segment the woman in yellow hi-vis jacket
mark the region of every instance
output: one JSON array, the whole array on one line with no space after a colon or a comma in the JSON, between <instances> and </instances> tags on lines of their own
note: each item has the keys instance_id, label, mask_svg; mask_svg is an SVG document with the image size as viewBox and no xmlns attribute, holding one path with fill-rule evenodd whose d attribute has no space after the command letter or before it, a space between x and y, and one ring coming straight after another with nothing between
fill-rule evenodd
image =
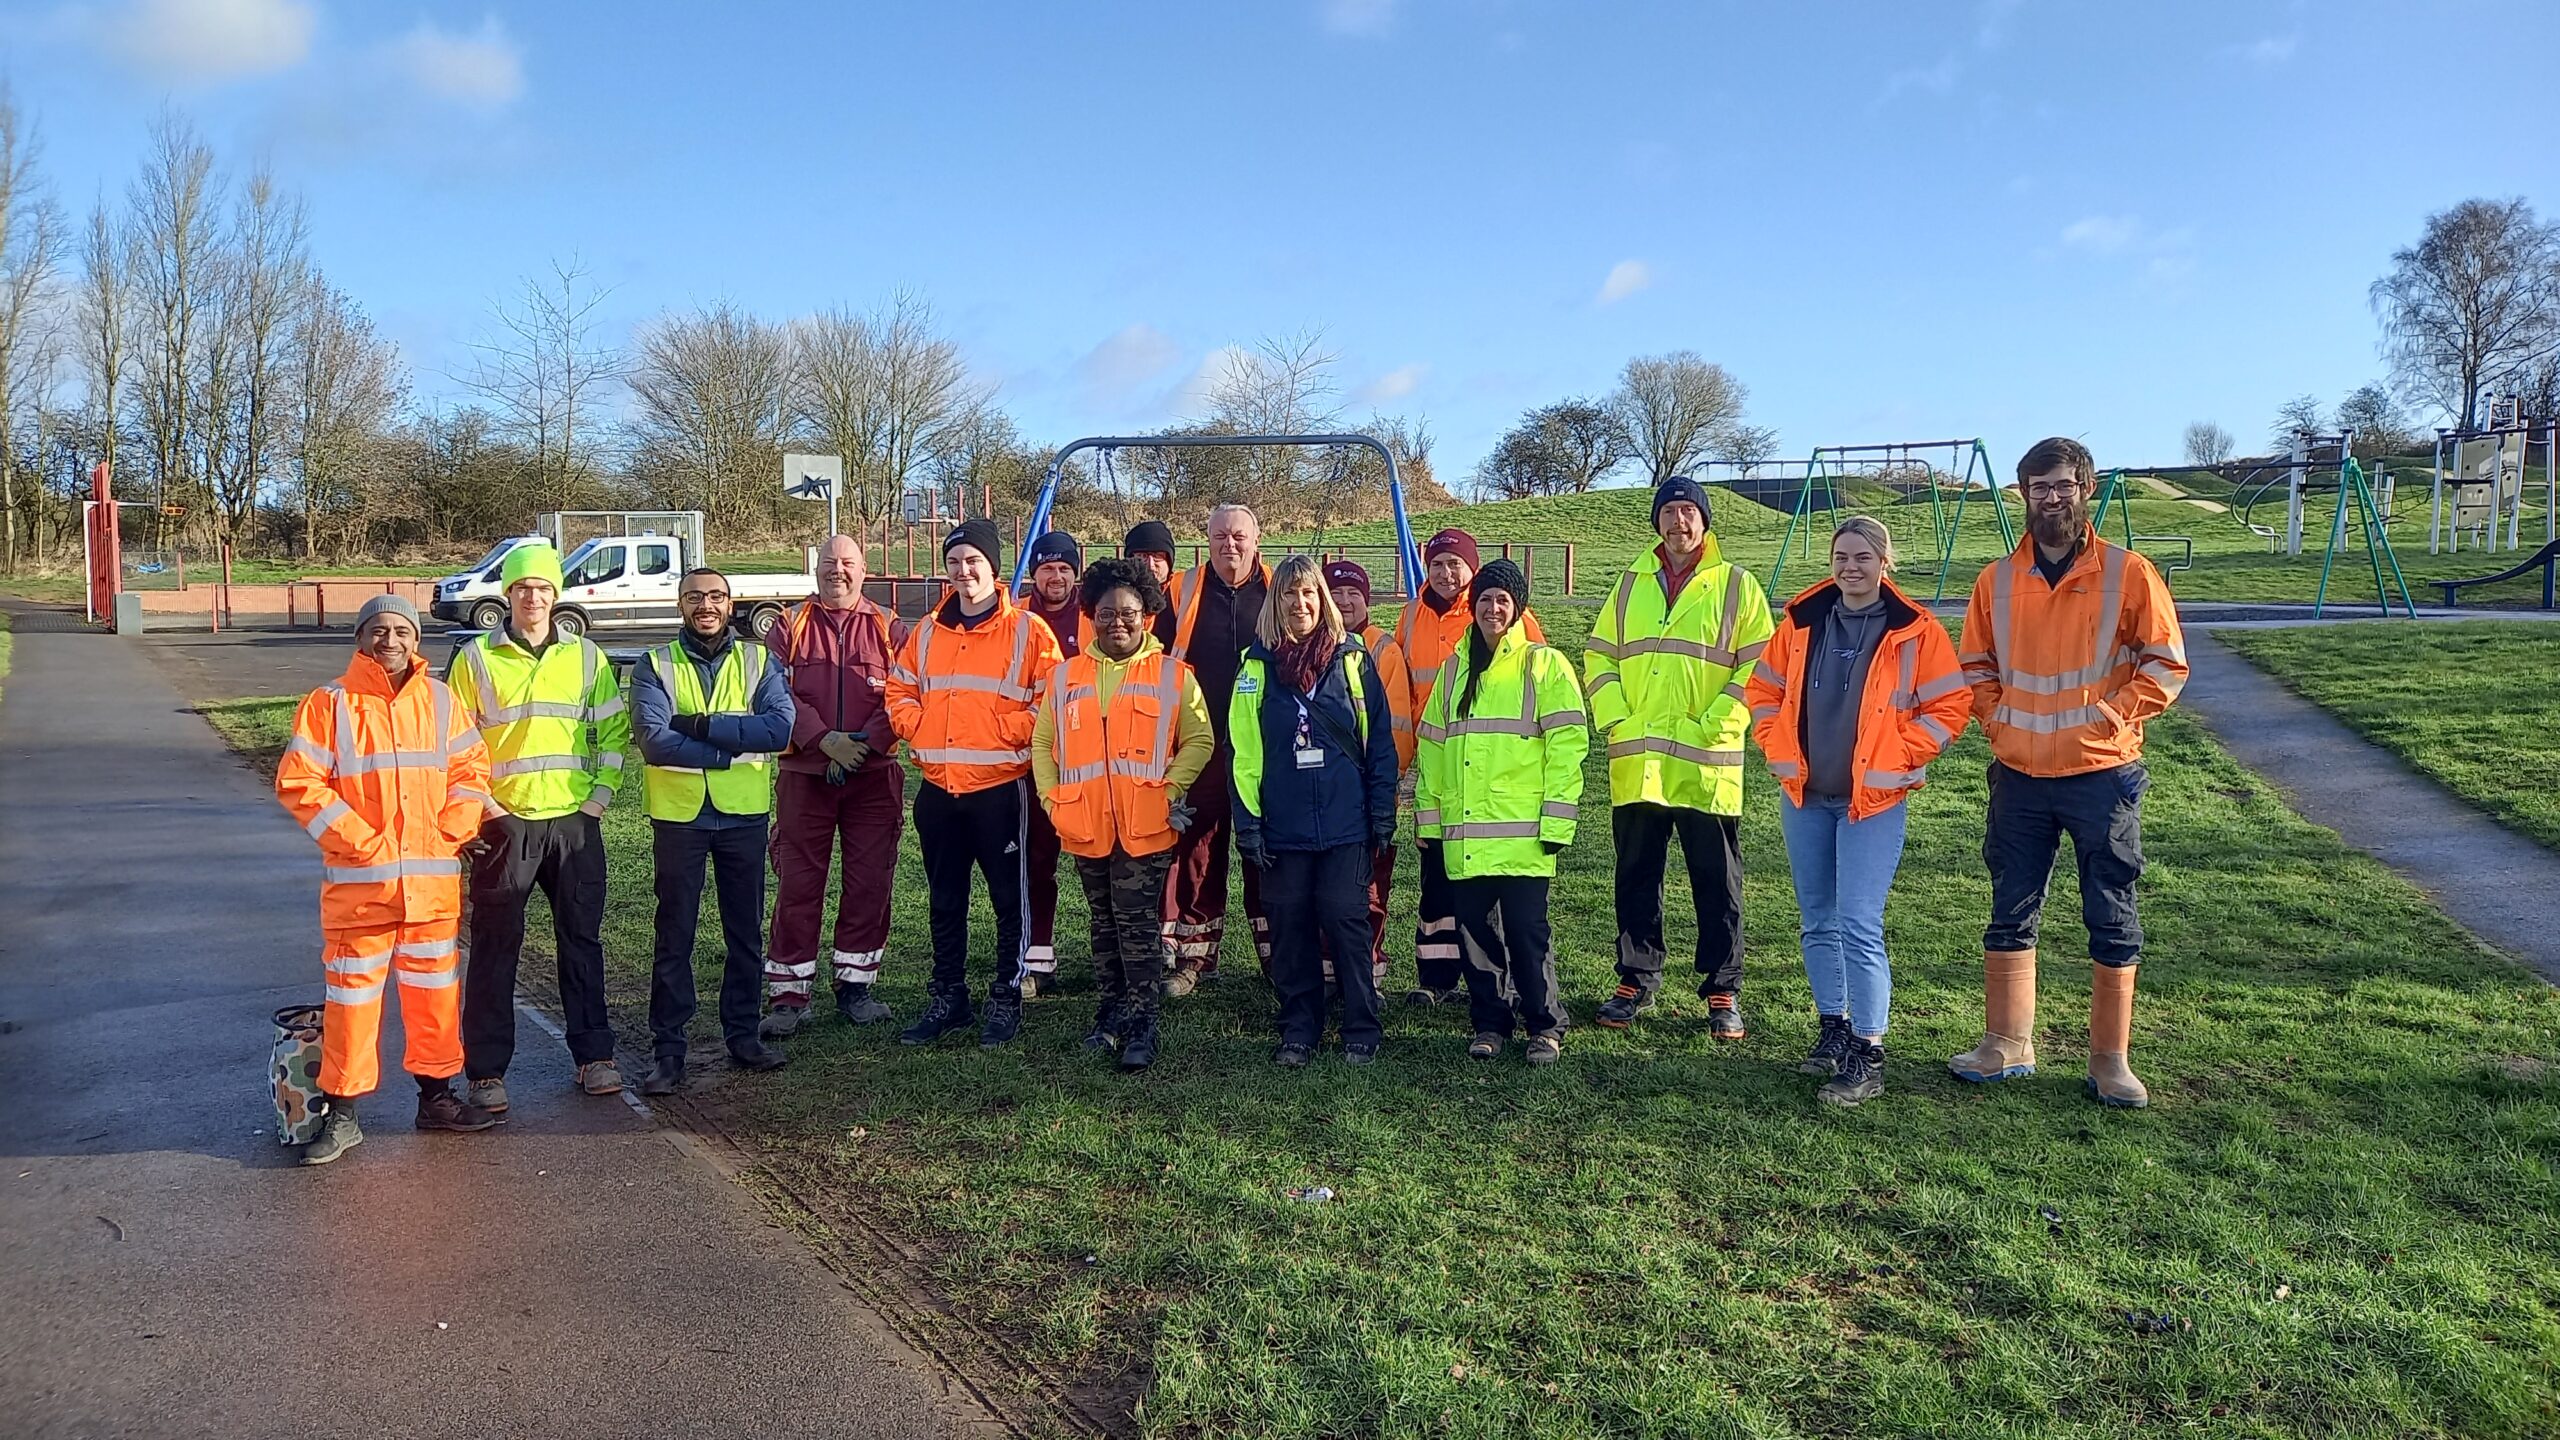
<instances>
[{"instance_id":1,"label":"woman in yellow hi-vis jacket","mask_svg":"<svg viewBox=\"0 0 2560 1440\"><path fill-rule=\"evenodd\" d=\"M1558 855L1573 840L1589 737L1583 697L1570 663L1559 651L1531 641L1517 626L1529 599L1525 575L1509 560L1496 560L1479 571L1470 588L1475 623L1444 669L1418 725L1416 823L1420 844L1439 848L1454 897L1475 1035L1467 1053L1478 1059L1494 1059L1517 1028L1528 1030L1528 1062L1545 1065L1558 1059L1567 1018L1557 992L1547 899Z\"/></svg>"}]
</instances>

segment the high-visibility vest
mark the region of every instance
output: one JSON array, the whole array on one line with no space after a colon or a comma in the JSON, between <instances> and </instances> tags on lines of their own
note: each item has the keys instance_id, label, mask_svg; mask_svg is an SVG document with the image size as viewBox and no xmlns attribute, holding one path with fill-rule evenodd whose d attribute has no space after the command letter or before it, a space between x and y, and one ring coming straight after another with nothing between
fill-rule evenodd
<instances>
[{"instance_id":1,"label":"high-visibility vest","mask_svg":"<svg viewBox=\"0 0 2560 1440\"><path fill-rule=\"evenodd\" d=\"M1376 671L1389 709L1400 771L1410 769L1413 762L1416 744L1413 725L1415 705L1407 664L1401 646L1387 631L1372 622L1362 629L1361 637Z\"/></svg>"},{"instance_id":2,"label":"high-visibility vest","mask_svg":"<svg viewBox=\"0 0 2560 1440\"><path fill-rule=\"evenodd\" d=\"M1177 722L1187 667L1158 650L1131 661L1122 671L1106 709L1099 699L1099 663L1090 653L1068 660L1052 679L1055 694L1052 730L1058 782L1050 792L1049 818L1066 853L1099 860L1117 847L1131 857L1170 849L1177 837L1169 822L1169 773L1176 749Z\"/></svg>"},{"instance_id":3,"label":"high-visibility vest","mask_svg":"<svg viewBox=\"0 0 2560 1440\"><path fill-rule=\"evenodd\" d=\"M1260 813L1263 763L1261 707L1272 688L1264 659L1250 652L1241 659L1237 685L1231 699L1230 735L1233 752L1231 773L1234 790L1248 810ZM1358 739L1364 748L1368 744L1370 729L1364 674L1369 669L1365 651L1346 646L1341 649L1347 694ZM1348 757L1355 765L1366 767L1365 753Z\"/></svg>"},{"instance_id":4,"label":"high-visibility vest","mask_svg":"<svg viewBox=\"0 0 2560 1440\"><path fill-rule=\"evenodd\" d=\"M1764 593L1750 573L1723 560L1713 535L1704 552L1675 602L1666 605L1659 550L1647 551L1622 575L1611 600L1603 606L1585 649L1585 685L1594 726L1607 740L1613 804L1652 803L1732 816L1741 814L1744 748L1749 719L1744 681L1775 630Z\"/></svg>"},{"instance_id":5,"label":"high-visibility vest","mask_svg":"<svg viewBox=\"0 0 2560 1440\"><path fill-rule=\"evenodd\" d=\"M651 819L684 824L700 816L706 797L721 813L744 816L770 813L772 799L772 754L753 752L733 755L727 767L715 769L644 764L644 796ZM752 715L754 694L768 661L765 647L754 641L734 640L716 670L711 695L704 695L697 667L678 642L669 642L653 655L668 691L673 715Z\"/></svg>"},{"instance_id":6,"label":"high-visibility vest","mask_svg":"<svg viewBox=\"0 0 2560 1440\"><path fill-rule=\"evenodd\" d=\"M1437 679L1453 653L1464 648L1466 633L1473 625L1473 607L1464 593L1443 612L1431 609L1421 594L1409 601L1399 619L1395 639L1408 675L1412 715L1423 715ZM1532 612L1524 611L1513 627L1533 643L1545 643L1544 629Z\"/></svg>"},{"instance_id":7,"label":"high-visibility vest","mask_svg":"<svg viewBox=\"0 0 2560 1440\"><path fill-rule=\"evenodd\" d=\"M274 781L279 800L319 845L324 867L320 899L323 930L364 929L460 917L463 868L458 848L476 836L489 805L487 748L446 685L418 667L395 689L377 662L359 653L339 679L316 689L301 702Z\"/></svg>"},{"instance_id":8,"label":"high-visibility vest","mask_svg":"<svg viewBox=\"0 0 2560 1440\"><path fill-rule=\"evenodd\" d=\"M969 629L944 624L939 610L914 628L892 669L887 695L892 730L911 747L926 780L953 794L973 793L1027 776L1036 706L1061 658L1056 641L1044 622L999 593L996 614Z\"/></svg>"},{"instance_id":9,"label":"high-visibility vest","mask_svg":"<svg viewBox=\"0 0 2560 1440\"><path fill-rule=\"evenodd\" d=\"M1975 712L1997 761L2023 774L2056 777L2112 768L2141 758L2144 723L2167 709L2185 684L2189 667L2170 589L2145 557L2099 539L2093 528L2084 532L2079 554L2058 585L2048 583L2036 568L2034 537L1980 573L1971 592L1958 657L1975 693Z\"/></svg>"},{"instance_id":10,"label":"high-visibility vest","mask_svg":"<svg viewBox=\"0 0 2560 1440\"><path fill-rule=\"evenodd\" d=\"M1925 783L1927 765L1963 732L1973 697L1943 624L1887 580L1882 588L1886 627L1868 669L1858 708L1851 767L1850 820L1863 821L1889 809ZM1745 686L1754 731L1772 775L1796 805L1804 804L1807 778L1799 717L1811 647L1818 643L1839 596L1837 583L1826 579L1799 595L1782 611L1777 630Z\"/></svg>"},{"instance_id":11,"label":"high-visibility vest","mask_svg":"<svg viewBox=\"0 0 2560 1440\"><path fill-rule=\"evenodd\" d=\"M1439 842L1447 874L1453 879L1500 875L1554 875L1555 861L1546 844L1567 845L1573 841L1589 734L1582 693L1568 659L1551 647L1531 642L1516 624L1493 649L1471 706L1459 713L1458 703L1465 690L1468 658L1463 647L1451 659L1417 728L1416 836Z\"/></svg>"},{"instance_id":12,"label":"high-visibility vest","mask_svg":"<svg viewBox=\"0 0 2560 1440\"><path fill-rule=\"evenodd\" d=\"M622 780L631 727L624 701L599 647L582 636L558 636L537 656L502 631L481 635L462 647L449 671L453 693L489 745L495 809L521 818L546 819L568 814L595 797L609 802Z\"/></svg>"},{"instance_id":13,"label":"high-visibility vest","mask_svg":"<svg viewBox=\"0 0 2560 1440\"><path fill-rule=\"evenodd\" d=\"M1168 605L1175 616L1172 637L1168 644L1168 652L1177 660L1189 660L1189 650L1206 586L1205 580L1210 571L1206 564L1175 575L1172 579ZM1271 577L1270 565L1257 562L1260 578L1267 590Z\"/></svg>"}]
</instances>

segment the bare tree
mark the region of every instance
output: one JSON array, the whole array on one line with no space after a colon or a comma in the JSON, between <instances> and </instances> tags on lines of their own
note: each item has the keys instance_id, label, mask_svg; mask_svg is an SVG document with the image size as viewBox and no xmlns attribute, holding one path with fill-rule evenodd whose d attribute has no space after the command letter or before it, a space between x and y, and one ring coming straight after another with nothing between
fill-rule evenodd
<instances>
[{"instance_id":1,"label":"bare tree","mask_svg":"<svg viewBox=\"0 0 2560 1440\"><path fill-rule=\"evenodd\" d=\"M2290 449L2297 435L2320 434L2327 430L2327 420L2317 398L2307 393L2293 397L2281 405L2270 427L2270 440L2279 452Z\"/></svg>"},{"instance_id":2,"label":"bare tree","mask_svg":"<svg viewBox=\"0 0 2560 1440\"><path fill-rule=\"evenodd\" d=\"M627 377L637 407L630 427L636 440L635 468L655 481L666 500L681 500L735 526L747 517L752 484L779 480L781 447L791 375L791 350L787 332L725 302L690 314L663 316L641 332Z\"/></svg>"},{"instance_id":3,"label":"bare tree","mask_svg":"<svg viewBox=\"0 0 2560 1440\"><path fill-rule=\"evenodd\" d=\"M2369 294L2384 331L2382 350L2404 395L2434 404L2466 430L2474 427L2483 388L2508 380L2560 343L2560 226L2540 224L2526 201L2473 199L2429 217L2418 245L2394 252L2391 272L2374 282Z\"/></svg>"},{"instance_id":4,"label":"bare tree","mask_svg":"<svg viewBox=\"0 0 2560 1440\"><path fill-rule=\"evenodd\" d=\"M155 532L165 544L172 529L168 510L191 500L198 491L197 444L202 431L198 369L204 365L202 321L217 267L212 152L189 122L165 111L154 124L151 151L132 192L133 229L130 236L135 302L140 311L142 392L140 407L148 436L154 496L160 508Z\"/></svg>"},{"instance_id":5,"label":"bare tree","mask_svg":"<svg viewBox=\"0 0 2560 1440\"><path fill-rule=\"evenodd\" d=\"M2560 420L2560 349L2555 349L2527 368L2516 388L2524 415L2537 420Z\"/></svg>"},{"instance_id":6,"label":"bare tree","mask_svg":"<svg viewBox=\"0 0 2560 1440\"><path fill-rule=\"evenodd\" d=\"M1772 428L1736 423L1727 427L1711 449L1712 458L1727 461L1743 467L1746 475L1750 468L1768 461L1778 454L1780 435Z\"/></svg>"},{"instance_id":7,"label":"bare tree","mask_svg":"<svg viewBox=\"0 0 2560 1440\"><path fill-rule=\"evenodd\" d=\"M371 322L352 299L315 275L303 289L289 357L293 409L292 495L300 515L304 556L318 555L323 516L342 516L377 500L388 430L405 388L395 348L375 333Z\"/></svg>"},{"instance_id":8,"label":"bare tree","mask_svg":"<svg viewBox=\"0 0 2560 1440\"><path fill-rule=\"evenodd\" d=\"M260 168L245 181L228 246L222 256L208 366L205 472L213 492L219 540L234 545L245 531L281 451L289 448L282 428L295 412L286 397L291 386L287 363L291 323L308 281L307 226L302 201L281 191L270 172Z\"/></svg>"},{"instance_id":9,"label":"bare tree","mask_svg":"<svg viewBox=\"0 0 2560 1440\"><path fill-rule=\"evenodd\" d=\"M930 304L913 292L901 291L868 316L838 309L815 315L793 327L789 409L796 431L821 450L841 456L845 467L844 501L864 525L894 512L923 463L942 450L985 398L970 383L956 345L936 334Z\"/></svg>"},{"instance_id":10,"label":"bare tree","mask_svg":"<svg viewBox=\"0 0 2560 1440\"><path fill-rule=\"evenodd\" d=\"M475 345L476 357L469 374L454 377L485 401L496 420L497 437L519 446L529 456L536 509L571 509L594 475L593 458L603 429L594 414L604 388L620 376L620 358L599 340L600 309L609 292L596 287L582 261L553 261L548 276L525 279L513 303L494 307L494 327Z\"/></svg>"},{"instance_id":11,"label":"bare tree","mask_svg":"<svg viewBox=\"0 0 2560 1440\"><path fill-rule=\"evenodd\" d=\"M2235 447L2235 442L2229 431L2214 422L2200 420L2190 423L2185 429L2183 443L2185 458L2191 465L2206 466L2217 464L2229 458Z\"/></svg>"},{"instance_id":12,"label":"bare tree","mask_svg":"<svg viewBox=\"0 0 2560 1440\"><path fill-rule=\"evenodd\" d=\"M2354 431L2353 449L2356 456L2367 460L2405 453L2419 442L2410 430L2405 415L2387 387L2379 382L2370 382L2353 391L2339 403L2335 422L2342 428Z\"/></svg>"},{"instance_id":13,"label":"bare tree","mask_svg":"<svg viewBox=\"0 0 2560 1440\"><path fill-rule=\"evenodd\" d=\"M97 422L99 458L114 474L121 421L120 392L130 360L130 289L128 244L125 229L111 221L103 198L93 205L81 254L80 295L78 309L79 355L86 374L89 404Z\"/></svg>"},{"instance_id":14,"label":"bare tree","mask_svg":"<svg viewBox=\"0 0 2560 1440\"><path fill-rule=\"evenodd\" d=\"M51 367L55 336L41 308L50 292L63 241L59 214L41 187L36 168L40 147L32 125L23 121L5 81L0 83L0 568L15 574L19 546L16 420L22 408L40 399Z\"/></svg>"},{"instance_id":15,"label":"bare tree","mask_svg":"<svg viewBox=\"0 0 2560 1440\"><path fill-rule=\"evenodd\" d=\"M1479 464L1475 482L1482 493L1503 498L1584 493L1620 465L1634 457L1634 441L1616 414L1608 407L1583 399L1569 399L1530 411L1497 443L1496 449Z\"/></svg>"},{"instance_id":16,"label":"bare tree","mask_svg":"<svg viewBox=\"0 0 2560 1440\"><path fill-rule=\"evenodd\" d=\"M1745 386L1727 371L1689 351L1629 360L1609 403L1632 438L1637 457L1648 463L1652 484L1686 471L1693 463L1712 452L1719 434L1740 420L1747 394Z\"/></svg>"}]
</instances>

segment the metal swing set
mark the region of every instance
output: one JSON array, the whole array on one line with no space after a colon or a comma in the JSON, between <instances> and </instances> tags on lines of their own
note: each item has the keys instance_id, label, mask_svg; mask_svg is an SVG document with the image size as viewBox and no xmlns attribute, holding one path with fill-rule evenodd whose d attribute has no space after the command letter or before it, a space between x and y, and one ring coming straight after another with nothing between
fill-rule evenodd
<instances>
[{"instance_id":1,"label":"metal swing set","mask_svg":"<svg viewBox=\"0 0 2560 1440\"><path fill-rule=\"evenodd\" d=\"M1791 552L1812 560L1813 517L1818 509L1827 516L1841 512L1840 484L1864 476L1924 473L1938 568L1930 600L1943 600L1969 505L1978 494L1987 494L1997 519L2005 551L2017 544L2017 532L2008 515L1996 472L1981 439L1964 439L1816 447L1807 459L1770 580L1771 595L1784 595L1783 576ZM1916 497L1901 502L1916 507Z\"/></svg>"},{"instance_id":2,"label":"metal swing set","mask_svg":"<svg viewBox=\"0 0 2560 1440\"><path fill-rule=\"evenodd\" d=\"M2204 472L2245 483L2273 473L2233 507L2240 524L2289 556L2305 553L2306 497L2332 487L2339 497L2331 517L2312 617L2321 618L2337 557L2347 545L2350 510L2367 554L2378 603L2385 617L2393 614L2393 591L2406 618L2416 618L2415 606L2388 532L2389 517L2360 461L2352 454L2353 430L2332 434L2297 433L2286 458L2200 464L2189 462L2157 467L2127 466L2111 470L2094 519L2103 532L2107 501L2123 495L2126 476ZM2283 533L2250 521L2256 504L2279 484L2286 490L2287 518ZM2133 536L2128 504L2123 522L2128 549L2135 540L2183 540L2187 537Z\"/></svg>"}]
</instances>

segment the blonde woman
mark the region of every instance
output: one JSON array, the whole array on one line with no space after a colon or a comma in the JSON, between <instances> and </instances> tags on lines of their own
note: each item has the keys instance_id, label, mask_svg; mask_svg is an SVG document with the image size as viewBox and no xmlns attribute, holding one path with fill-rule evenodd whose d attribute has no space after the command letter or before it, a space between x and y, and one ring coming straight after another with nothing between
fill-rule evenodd
<instances>
[{"instance_id":1,"label":"blonde woman","mask_svg":"<svg viewBox=\"0 0 2560 1440\"><path fill-rule=\"evenodd\" d=\"M1831 576L1790 601L1745 690L1755 736L1782 791L1781 820L1799 903L1803 958L1819 1019L1819 1038L1800 1070L1827 1077L1818 1098L1850 1107L1881 1094L1890 979L1882 919L1905 842L1906 798L1923 783L1926 765L1955 740L1966 724L1972 696L1944 626L1887 578L1895 555L1885 526L1861 515L1841 522L1832 537Z\"/></svg>"},{"instance_id":2,"label":"blonde woman","mask_svg":"<svg viewBox=\"0 0 2560 1440\"><path fill-rule=\"evenodd\" d=\"M1229 711L1237 853L1260 872L1271 931L1269 975L1279 1000L1277 1064L1294 1069L1308 1064L1321 1041L1326 1015L1324 954L1361 957L1368 946L1367 892L1376 854L1394 841L1398 763L1386 691L1358 636L1349 635L1314 559L1290 555L1274 571L1253 643L1242 656ZM1373 971L1363 963L1336 966L1342 1001L1341 1044L1348 1064L1372 1063L1382 1036Z\"/></svg>"}]
</instances>

